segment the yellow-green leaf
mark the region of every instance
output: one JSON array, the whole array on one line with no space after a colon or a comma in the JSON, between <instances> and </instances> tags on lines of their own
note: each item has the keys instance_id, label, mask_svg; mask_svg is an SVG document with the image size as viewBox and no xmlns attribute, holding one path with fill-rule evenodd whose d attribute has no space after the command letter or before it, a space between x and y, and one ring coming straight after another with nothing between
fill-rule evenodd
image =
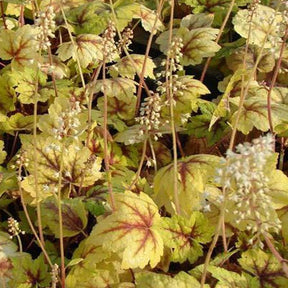
<instances>
[{"instance_id":1,"label":"yellow-green leaf","mask_svg":"<svg viewBox=\"0 0 288 288\"><path fill-rule=\"evenodd\" d=\"M135 75L138 74L140 75L142 71L145 58L145 55L137 54L130 54L128 58L128 56L126 56L120 59L117 63L112 66L110 66L109 72L112 77L117 77L118 75L132 79L134 79ZM149 77L152 79L156 78L155 77L153 73L153 69L156 67L153 61L149 58L146 59L144 78L145 77Z\"/></svg>"},{"instance_id":2,"label":"yellow-green leaf","mask_svg":"<svg viewBox=\"0 0 288 288\"><path fill-rule=\"evenodd\" d=\"M152 32L152 29L155 24L155 26L154 34L158 31L162 31L164 28L164 26L159 18L157 18L157 16L154 10L151 10L143 5L140 5L140 9L138 14L136 11L135 15L139 17L141 19L141 23L145 31Z\"/></svg>"},{"instance_id":3,"label":"yellow-green leaf","mask_svg":"<svg viewBox=\"0 0 288 288\"><path fill-rule=\"evenodd\" d=\"M20 27L15 31L4 29L1 30L0 35L0 58L4 60L12 60L12 68L18 70L30 65L31 67L31 61L37 57L37 51L38 41L36 41L36 36L39 32L39 30L30 25L25 25L22 27Z\"/></svg>"},{"instance_id":4,"label":"yellow-green leaf","mask_svg":"<svg viewBox=\"0 0 288 288\"><path fill-rule=\"evenodd\" d=\"M187 157L179 160L177 164L177 180L179 202L181 211L186 215L190 215L193 211L201 209L201 204L202 194L205 188L205 185L210 177L214 177L215 167L218 165L219 157L212 155L207 155L201 154ZM174 198L174 173L173 164L169 164L158 171L154 179L154 191L155 193L154 198L159 207L165 205L166 209L171 213L174 214L175 212L173 208Z\"/></svg>"},{"instance_id":5,"label":"yellow-green leaf","mask_svg":"<svg viewBox=\"0 0 288 288\"><path fill-rule=\"evenodd\" d=\"M164 218L163 230L162 233L164 240L165 246L166 246L172 249L171 260L174 262L178 262L182 263L188 259L190 263L194 263L198 258L198 257L203 255L201 243L206 243L210 241L213 234L214 227L210 226L208 220L202 213L198 212L193 212L188 220L180 215L175 215L171 218Z\"/></svg>"},{"instance_id":6,"label":"yellow-green leaf","mask_svg":"<svg viewBox=\"0 0 288 288\"><path fill-rule=\"evenodd\" d=\"M139 272L135 274L136 282L137 287L146 288L155 288L155 284L157 283L157 288L193 288L200 288L201 286L199 282L193 277L183 271L179 273L174 277L173 278L167 275L163 274L145 271L143 272ZM208 285L204 285L204 288L210 287Z\"/></svg>"},{"instance_id":7,"label":"yellow-green leaf","mask_svg":"<svg viewBox=\"0 0 288 288\"><path fill-rule=\"evenodd\" d=\"M163 241L160 234L159 227L161 223L161 218L158 212L158 208L149 196L143 193L137 194L128 191L122 194L114 194L115 200L116 211L112 214L97 224L92 232L91 237L93 237L96 245L103 245L103 247L109 251L120 253L119 254L122 260L122 265L120 266L124 269L135 268L143 268L149 264L153 269L160 261L161 257L163 254Z\"/></svg>"},{"instance_id":8,"label":"yellow-green leaf","mask_svg":"<svg viewBox=\"0 0 288 288\"><path fill-rule=\"evenodd\" d=\"M139 14L140 6L140 4L133 0L117 0L113 5L116 17L116 26L119 31L122 31L135 16L135 14Z\"/></svg>"},{"instance_id":9,"label":"yellow-green leaf","mask_svg":"<svg viewBox=\"0 0 288 288\"><path fill-rule=\"evenodd\" d=\"M75 198L73 199L66 199L61 201L63 237L71 237L76 235L82 232L85 228L87 224L88 219L87 218L87 213L81 198ZM46 216L43 219L43 224L48 226L55 236L55 237L60 238L59 229L59 211L58 202L53 198L55 197L50 197L43 202L41 206L42 214Z\"/></svg>"},{"instance_id":10,"label":"yellow-green leaf","mask_svg":"<svg viewBox=\"0 0 288 288\"><path fill-rule=\"evenodd\" d=\"M36 146L34 151L34 145L33 138L29 135L23 135L21 138L23 148L26 152L27 159L32 163L27 168L30 173L34 175L36 168L39 185L45 185L44 191L51 192L59 182L59 177L63 177L61 183L64 189L72 185L78 187L87 187L94 184L102 175L99 171L101 168L101 159L92 155L90 150L79 141L74 141L66 145L66 146L58 140L52 137L48 137L44 135L37 137ZM36 166L34 164L36 160L35 155L35 151L37 159ZM63 165L61 170L61 161Z\"/></svg>"},{"instance_id":11,"label":"yellow-green leaf","mask_svg":"<svg viewBox=\"0 0 288 288\"><path fill-rule=\"evenodd\" d=\"M100 92L104 93L105 92L108 97L115 97L118 99L127 103L131 103L131 98L135 97L134 94L136 92L136 88L135 83L133 80L125 78L118 77L116 78L102 80L98 80L95 86L93 87L92 88L95 93Z\"/></svg>"},{"instance_id":12,"label":"yellow-green leaf","mask_svg":"<svg viewBox=\"0 0 288 288\"><path fill-rule=\"evenodd\" d=\"M279 43L281 41L281 37L283 33L280 28L283 18L280 12L276 12L273 8L266 6L258 4L256 10L251 20L250 11L247 9L243 9L239 10L233 20L234 27L235 31L243 37L247 39L249 36L249 43L254 44L260 47L264 44L264 48L271 48L275 46L275 43ZM269 35L269 37L265 36ZM273 21L270 20L273 19Z\"/></svg>"},{"instance_id":13,"label":"yellow-green leaf","mask_svg":"<svg viewBox=\"0 0 288 288\"><path fill-rule=\"evenodd\" d=\"M59 57L63 62L71 58L75 61L79 60L81 67L86 68L89 64L97 62L103 59L103 42L101 37L96 35L90 34L84 34L77 36L74 42L75 45L71 42L64 43L59 47L57 51Z\"/></svg>"}]
</instances>

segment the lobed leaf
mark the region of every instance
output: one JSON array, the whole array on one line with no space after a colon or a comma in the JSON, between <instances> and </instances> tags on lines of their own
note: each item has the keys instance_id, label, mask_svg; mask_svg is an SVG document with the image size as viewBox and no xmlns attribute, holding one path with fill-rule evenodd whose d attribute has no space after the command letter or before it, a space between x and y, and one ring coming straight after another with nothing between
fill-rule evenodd
<instances>
[{"instance_id":1,"label":"lobed leaf","mask_svg":"<svg viewBox=\"0 0 288 288\"><path fill-rule=\"evenodd\" d=\"M98 223L92 231L91 236L95 240L94 245L103 245L103 247L109 251L115 252L119 254L122 260L121 266L123 269L136 268L143 268L150 263L152 268L158 264L163 253L163 241L160 235L159 225L161 225L161 218L158 212L158 208L149 196L141 192L139 195L138 195L128 191L122 194L114 194L116 210L114 213Z\"/></svg>"},{"instance_id":2,"label":"lobed leaf","mask_svg":"<svg viewBox=\"0 0 288 288\"><path fill-rule=\"evenodd\" d=\"M126 56L122 58L115 64L109 67L109 71L110 75L114 78L119 76L118 75L132 79L134 79L135 75L140 75L142 71L144 63L145 57L145 55L137 54L130 54L128 58L128 56ZM144 77L148 77L152 79L155 79L154 72L153 74L153 69L156 67L153 61L149 58L146 59L146 60Z\"/></svg>"},{"instance_id":3,"label":"lobed leaf","mask_svg":"<svg viewBox=\"0 0 288 288\"><path fill-rule=\"evenodd\" d=\"M157 288L189 288L191 287L196 288L200 288L201 286L200 284L195 278L184 272L180 272L174 277L173 278L167 275L158 273L148 272L150 271L146 271L144 272L139 272L135 274L137 288L138 287L145 288L154 288L156 283L157 283ZM209 286L204 284L204 288L208 288Z\"/></svg>"},{"instance_id":4,"label":"lobed leaf","mask_svg":"<svg viewBox=\"0 0 288 288\"><path fill-rule=\"evenodd\" d=\"M140 10L140 4L136 2L133 0L117 0L113 5L116 17L116 26L119 31L122 31L135 16L135 15L139 14Z\"/></svg>"},{"instance_id":5,"label":"lobed leaf","mask_svg":"<svg viewBox=\"0 0 288 288\"><path fill-rule=\"evenodd\" d=\"M96 157L92 156L90 150L80 142L75 142L69 143L65 148L60 141L52 137L46 137L45 135L39 136L38 135L35 150L37 154L35 157L33 146L33 137L26 135L22 135L21 139L24 151L26 151L28 160L32 163L37 160L36 165L29 165L28 170L31 174L35 175L35 168L37 171L38 185L43 193L52 192L58 185L59 181L59 177L61 177L61 182L63 189L69 187L70 185L78 187L87 187L94 184L102 175L99 171L101 168L101 159ZM60 172L61 160L63 163L61 175Z\"/></svg>"},{"instance_id":6,"label":"lobed leaf","mask_svg":"<svg viewBox=\"0 0 288 288\"><path fill-rule=\"evenodd\" d=\"M74 45L72 42L67 42L60 45L57 51L59 57L63 62L71 58L75 61L79 60L81 67L86 68L89 64L96 63L103 59L103 42L101 37L96 35L90 34L81 34L76 37Z\"/></svg>"},{"instance_id":7,"label":"lobed leaf","mask_svg":"<svg viewBox=\"0 0 288 288\"><path fill-rule=\"evenodd\" d=\"M130 79L117 77L117 78L108 79L102 80L98 80L95 86L91 88L93 89L94 93L102 92L103 93L105 92L108 97L115 97L119 100L127 103L131 103L131 98L135 98L134 93L136 92L136 88L135 83L134 81Z\"/></svg>"},{"instance_id":8,"label":"lobed leaf","mask_svg":"<svg viewBox=\"0 0 288 288\"><path fill-rule=\"evenodd\" d=\"M76 235L82 232L86 227L88 221L87 217L87 213L85 207L81 198L75 198L73 199L65 199L61 201L62 221L63 233L63 237L71 237ZM54 197L50 197L41 204L41 208L42 212L45 217L43 217L43 224L47 225L51 231L52 231L56 238L60 238L59 231L59 210L58 203Z\"/></svg>"},{"instance_id":9,"label":"lobed leaf","mask_svg":"<svg viewBox=\"0 0 288 288\"><path fill-rule=\"evenodd\" d=\"M257 7L257 13L254 13L252 19L249 15L249 10L245 9L239 10L233 19L234 28L236 32L246 39L249 37L249 43L256 45L260 48L263 44L265 48L270 48L274 47L274 43L278 43L281 39L282 33L279 29L280 24L283 20L280 12L276 12L272 7L264 6L259 4ZM269 35L269 37L266 36Z\"/></svg>"},{"instance_id":10,"label":"lobed leaf","mask_svg":"<svg viewBox=\"0 0 288 288\"><path fill-rule=\"evenodd\" d=\"M155 24L155 32L154 32L156 35L156 31L162 31L164 28L164 26L159 18L157 18L157 16L154 10L152 10L147 7L143 5L140 5L140 9L138 13L136 12L135 14L137 18L141 19L141 23L145 31L152 32L152 29Z\"/></svg>"},{"instance_id":11,"label":"lobed leaf","mask_svg":"<svg viewBox=\"0 0 288 288\"><path fill-rule=\"evenodd\" d=\"M215 41L219 30L214 28L197 28L189 31L186 27L181 27L178 31L177 35L183 39L183 49L182 47L183 59L182 63L184 66L191 65L195 65L200 64L205 57L210 57L214 56L217 51L221 48Z\"/></svg>"},{"instance_id":12,"label":"lobed leaf","mask_svg":"<svg viewBox=\"0 0 288 288\"><path fill-rule=\"evenodd\" d=\"M257 282L264 287L284 287L288 283L281 266L275 256L269 253L265 253L265 252L259 249L253 249L242 253L241 259L238 260L243 269L244 269L248 272L253 275L257 278Z\"/></svg>"},{"instance_id":13,"label":"lobed leaf","mask_svg":"<svg viewBox=\"0 0 288 288\"><path fill-rule=\"evenodd\" d=\"M193 212L190 217L187 219L179 215L175 215L171 218L164 218L163 222L164 221L162 233L164 240L165 246L166 246L172 249L171 259L173 262L177 262L182 263L188 259L190 263L194 263L203 253L201 244L208 243L211 239L213 232L214 228L210 227L208 220L204 215L199 212Z\"/></svg>"},{"instance_id":14,"label":"lobed leaf","mask_svg":"<svg viewBox=\"0 0 288 288\"><path fill-rule=\"evenodd\" d=\"M185 215L189 215L196 210L200 210L202 194L205 188L205 185L210 177L214 177L214 169L218 164L219 158L213 155L199 154L180 159L177 164L178 182L177 180L179 202L181 210ZM170 213L175 214L172 204L174 200L174 176L173 163L160 169L156 174L154 180L154 198L159 207L164 206Z\"/></svg>"},{"instance_id":15,"label":"lobed leaf","mask_svg":"<svg viewBox=\"0 0 288 288\"><path fill-rule=\"evenodd\" d=\"M38 46L38 42L36 40L36 36L39 32L38 30L30 25L26 25L19 27L16 31L4 29L0 30L0 58L4 60L12 60L11 65L12 63L12 68L16 70L20 70L27 66L31 66L31 62L37 57L37 49L34 48Z\"/></svg>"}]
</instances>

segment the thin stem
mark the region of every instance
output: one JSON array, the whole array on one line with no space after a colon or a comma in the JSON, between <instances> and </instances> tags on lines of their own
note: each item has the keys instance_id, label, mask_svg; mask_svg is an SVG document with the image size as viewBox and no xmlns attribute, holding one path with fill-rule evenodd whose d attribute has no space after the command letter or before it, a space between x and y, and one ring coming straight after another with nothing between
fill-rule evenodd
<instances>
[{"instance_id":1,"label":"thin stem","mask_svg":"<svg viewBox=\"0 0 288 288\"><path fill-rule=\"evenodd\" d=\"M236 0L232 0L229 7L224 20L220 28L219 32L215 41L217 43L218 43L223 33L225 27L228 21L234 5L235 1ZM206 61L206 62L201 75L200 81L203 82L208 68L212 58L210 56Z\"/></svg>"},{"instance_id":2,"label":"thin stem","mask_svg":"<svg viewBox=\"0 0 288 288\"><path fill-rule=\"evenodd\" d=\"M98 78L100 74L101 69L103 65L104 64L100 64L93 73L91 83L85 87L85 93L88 89L89 93L88 102L88 129L86 143L87 148L90 142L92 131L91 132L92 122L92 113L93 95L93 91L92 87L95 85ZM89 92L88 87L90 87L90 91Z\"/></svg>"},{"instance_id":3,"label":"thin stem","mask_svg":"<svg viewBox=\"0 0 288 288\"><path fill-rule=\"evenodd\" d=\"M102 72L103 84L104 104L104 118L103 125L104 130L103 134L104 138L104 156L105 170L107 174L107 179L108 191L111 205L112 211L116 210L115 202L111 180L112 182L112 177L110 169L110 158L108 148L108 97L106 91L105 82L106 76L105 72L106 68L106 58L104 55L103 64L103 68Z\"/></svg>"},{"instance_id":4,"label":"thin stem","mask_svg":"<svg viewBox=\"0 0 288 288\"><path fill-rule=\"evenodd\" d=\"M23 248L21 239L19 235L18 234L16 235L19 247L19 252L22 253L23 253Z\"/></svg>"},{"instance_id":5,"label":"thin stem","mask_svg":"<svg viewBox=\"0 0 288 288\"><path fill-rule=\"evenodd\" d=\"M136 73L140 80L141 75L138 71L137 66L135 62L129 53L124 44L123 46L123 51L127 57L129 61L130 62L131 62L133 67L136 72ZM114 24L115 22L118 37L120 41L123 41L123 38L121 34L117 28L116 22L117 24L117 19L113 5L113 4L112 0L109 0L111 10L113 18ZM148 96L151 97L151 94L149 88L144 80L143 81L143 86Z\"/></svg>"},{"instance_id":6,"label":"thin stem","mask_svg":"<svg viewBox=\"0 0 288 288\"><path fill-rule=\"evenodd\" d=\"M24 5L20 5L20 12L19 19L18 23L19 21L19 26L21 27L25 24L24 13L24 7L25 9Z\"/></svg>"},{"instance_id":7,"label":"thin stem","mask_svg":"<svg viewBox=\"0 0 288 288\"><path fill-rule=\"evenodd\" d=\"M210 263L211 257L217 242L220 235L220 234L224 219L225 219L225 205L226 207L225 200L225 188L223 188L223 193L224 199L223 204L221 207L220 213L215 233L213 238L212 243L211 243L205 259L203 270L201 278L201 288L204 288L205 283L207 275L209 263Z\"/></svg>"},{"instance_id":8,"label":"thin stem","mask_svg":"<svg viewBox=\"0 0 288 288\"><path fill-rule=\"evenodd\" d=\"M60 167L58 185L58 193L57 197L58 203L57 202L58 208L59 228L59 241L60 247L61 267L61 284L62 288L65 288L65 280L66 276L65 267L65 256L64 245L63 226L62 207L61 194L62 178L63 164L63 153L60 153ZM63 145L62 148L63 150Z\"/></svg>"},{"instance_id":9,"label":"thin stem","mask_svg":"<svg viewBox=\"0 0 288 288\"><path fill-rule=\"evenodd\" d=\"M163 3L164 5L164 0L161 0L160 4L158 6L156 13L155 21L154 22L149 37L146 48L145 55L142 68L140 75L139 84L137 94L137 100L135 112L135 115L138 115L138 113L140 106L141 99L142 87L144 82L144 78L146 67L147 60L149 55L149 51L150 51L154 34L154 30L155 30L158 19L158 15L159 15L162 9Z\"/></svg>"},{"instance_id":10,"label":"thin stem","mask_svg":"<svg viewBox=\"0 0 288 288\"><path fill-rule=\"evenodd\" d=\"M173 68L170 62L169 54L167 54L166 69L166 88L167 100L169 101L170 115L170 124L172 136L173 144L173 178L174 201L176 213L179 214L181 213L178 191L178 172L177 141L175 124L174 113L174 108L173 89L172 85L173 79ZM172 40L174 13L174 8L175 2L172 0L170 4L171 6L170 18L168 43L171 45Z\"/></svg>"},{"instance_id":11,"label":"thin stem","mask_svg":"<svg viewBox=\"0 0 288 288\"><path fill-rule=\"evenodd\" d=\"M283 171L284 167L284 163L285 149L285 144L284 146L285 141L284 137L281 137L281 145L279 157L279 170Z\"/></svg>"},{"instance_id":12,"label":"thin stem","mask_svg":"<svg viewBox=\"0 0 288 288\"><path fill-rule=\"evenodd\" d=\"M45 245L44 237L43 235L42 222L41 211L39 195L38 174L38 163L37 142L37 112L38 102L37 98L38 90L38 85L39 69L37 69L36 75L36 79L34 95L34 99L33 120L33 137L34 163L34 169L33 173L35 181L36 202L37 218L38 224L39 236L43 245Z\"/></svg>"},{"instance_id":13,"label":"thin stem","mask_svg":"<svg viewBox=\"0 0 288 288\"><path fill-rule=\"evenodd\" d=\"M63 18L69 35L71 42L73 46L74 51L75 49L76 60L79 71L80 76L83 88L85 88L85 82L83 74L81 64L80 66L80 62L77 51L77 47L74 40L73 36L69 28L69 26L65 13L63 9L62 2L62 0L61 0L60 7Z\"/></svg>"},{"instance_id":14,"label":"thin stem","mask_svg":"<svg viewBox=\"0 0 288 288\"><path fill-rule=\"evenodd\" d=\"M24 213L30 228L38 243L44 255L44 256L50 267L51 269L53 266L53 265L47 252L35 229L30 217L24 200L22 188L21 183L21 177L22 163L21 163L19 168L18 175L18 182L20 198Z\"/></svg>"},{"instance_id":15,"label":"thin stem","mask_svg":"<svg viewBox=\"0 0 288 288\"><path fill-rule=\"evenodd\" d=\"M276 81L281 65L283 54L285 50L286 45L286 41L288 37L288 25L286 25L285 34L281 45L279 57L277 61L276 66L274 70L272 79L270 84L269 87L267 98L268 117L269 125L271 133L274 133L273 128L272 114L271 101L271 97L272 91L275 85Z\"/></svg>"},{"instance_id":16,"label":"thin stem","mask_svg":"<svg viewBox=\"0 0 288 288\"><path fill-rule=\"evenodd\" d=\"M146 136L143 144L142 153L139 165L136 173L135 178L129 187L129 190L133 189L132 188L137 182L140 176L143 165L145 158L147 147L148 137L149 136L145 135Z\"/></svg>"},{"instance_id":17,"label":"thin stem","mask_svg":"<svg viewBox=\"0 0 288 288\"><path fill-rule=\"evenodd\" d=\"M282 257L276 249L268 235L265 232L263 235L266 243L268 247L271 252L275 257L278 261L282 267L283 272L284 272L286 277L288 277L288 269L287 260Z\"/></svg>"},{"instance_id":18,"label":"thin stem","mask_svg":"<svg viewBox=\"0 0 288 288\"><path fill-rule=\"evenodd\" d=\"M52 77L52 81L55 94L55 97L58 97L58 94L56 82L54 70L52 70L51 77ZM48 51L49 65L52 66L53 66L53 59L51 49L52 48L48 47Z\"/></svg>"},{"instance_id":19,"label":"thin stem","mask_svg":"<svg viewBox=\"0 0 288 288\"><path fill-rule=\"evenodd\" d=\"M154 166L155 174L157 171L157 161L155 152L151 138L149 136L149 144L152 156Z\"/></svg>"}]
</instances>

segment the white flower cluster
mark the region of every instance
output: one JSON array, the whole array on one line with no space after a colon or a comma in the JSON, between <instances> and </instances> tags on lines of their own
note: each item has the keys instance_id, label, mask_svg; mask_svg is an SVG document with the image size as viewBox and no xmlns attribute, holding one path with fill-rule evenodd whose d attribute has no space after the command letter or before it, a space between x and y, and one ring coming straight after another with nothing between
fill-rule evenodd
<instances>
[{"instance_id":1,"label":"white flower cluster","mask_svg":"<svg viewBox=\"0 0 288 288\"><path fill-rule=\"evenodd\" d=\"M52 283L51 284L51 288L55 288L54 287L56 288L57 283L59 282L58 279L59 272L59 268L58 264L55 263L52 267L52 269L50 273L51 275L51 279Z\"/></svg>"},{"instance_id":2,"label":"white flower cluster","mask_svg":"<svg viewBox=\"0 0 288 288\"><path fill-rule=\"evenodd\" d=\"M56 127L52 128L52 132L57 140L61 140L63 138L67 136L70 136L77 137L77 135L80 132L78 128L79 128L81 124L79 118L77 117L78 115L81 111L80 103L79 101L75 101L71 107L60 113L56 120Z\"/></svg>"},{"instance_id":3,"label":"white flower cluster","mask_svg":"<svg viewBox=\"0 0 288 288\"><path fill-rule=\"evenodd\" d=\"M8 220L8 231L11 236L10 235L11 240L14 236L18 236L20 234L25 234L25 231L22 231L19 226L19 222L12 217L9 217Z\"/></svg>"},{"instance_id":4,"label":"white flower cluster","mask_svg":"<svg viewBox=\"0 0 288 288\"><path fill-rule=\"evenodd\" d=\"M183 66L180 63L181 59L183 56L182 50L183 46L183 42L182 38L176 36L171 43L170 47L167 53L167 59L162 60L161 65L161 66L166 67L167 60L168 58L169 64L170 66L171 64L171 70L174 72L183 70ZM157 77L163 77L167 76L167 72L169 77L170 75L170 71L168 71L164 70L159 73L156 74ZM159 82L158 85L161 86L162 82Z\"/></svg>"},{"instance_id":5,"label":"white flower cluster","mask_svg":"<svg viewBox=\"0 0 288 288\"><path fill-rule=\"evenodd\" d=\"M104 32L102 36L103 40L103 55L105 58L106 62L110 62L114 60L115 59L115 55L118 55L118 49L115 43L115 39L114 39L116 35L116 28L113 22L111 20L108 24L108 26Z\"/></svg>"},{"instance_id":6,"label":"white flower cluster","mask_svg":"<svg viewBox=\"0 0 288 288\"><path fill-rule=\"evenodd\" d=\"M37 14L37 17L35 21L35 25L40 28L40 32L37 36L37 40L39 41L39 46L42 50L46 50L51 46L50 39L55 37L54 33L55 31L56 26L54 18L55 18L55 14L53 8L53 6L48 6L46 10L47 11L42 11Z\"/></svg>"},{"instance_id":7,"label":"white flower cluster","mask_svg":"<svg viewBox=\"0 0 288 288\"><path fill-rule=\"evenodd\" d=\"M159 137L163 136L158 132L157 131L159 128L161 123L160 118L161 117L160 113L162 105L161 104L161 99L158 93L154 93L150 90L151 96L145 98L141 105L140 112L140 116L135 119L142 127L140 131L140 135L143 135L145 133L154 132L154 140L157 141Z\"/></svg>"},{"instance_id":8,"label":"white flower cluster","mask_svg":"<svg viewBox=\"0 0 288 288\"><path fill-rule=\"evenodd\" d=\"M132 44L132 40L134 36L132 28L126 27L122 34L122 38L118 43L118 50L120 54L121 53L124 46L127 50L129 46L130 45Z\"/></svg>"},{"instance_id":9,"label":"white flower cluster","mask_svg":"<svg viewBox=\"0 0 288 288\"><path fill-rule=\"evenodd\" d=\"M222 167L217 170L215 181L225 189L227 203L234 203L233 208L233 213L236 217L236 224L241 224L245 223L247 230L252 232L253 235L259 235L265 232L270 231L279 232L280 227L280 220L273 214L274 210L271 203L271 199L268 194L269 190L268 186L269 178L263 173L269 156L273 155L274 149L273 150L274 140L271 134L265 136L254 140L252 144L248 143L238 145L235 152L228 150L226 159L222 159Z\"/></svg>"}]
</instances>

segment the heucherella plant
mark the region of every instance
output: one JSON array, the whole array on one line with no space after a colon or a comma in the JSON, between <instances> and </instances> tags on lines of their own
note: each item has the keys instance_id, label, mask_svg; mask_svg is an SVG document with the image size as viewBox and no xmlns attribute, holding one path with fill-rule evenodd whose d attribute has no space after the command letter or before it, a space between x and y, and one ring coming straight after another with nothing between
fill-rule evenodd
<instances>
[{"instance_id":1,"label":"heucherella plant","mask_svg":"<svg viewBox=\"0 0 288 288\"><path fill-rule=\"evenodd\" d=\"M67 0L4 0L0 5L0 288L109 288L186 288L284 288L288 287L288 171L287 167L288 127L288 6L285 0Z\"/></svg>"}]
</instances>

